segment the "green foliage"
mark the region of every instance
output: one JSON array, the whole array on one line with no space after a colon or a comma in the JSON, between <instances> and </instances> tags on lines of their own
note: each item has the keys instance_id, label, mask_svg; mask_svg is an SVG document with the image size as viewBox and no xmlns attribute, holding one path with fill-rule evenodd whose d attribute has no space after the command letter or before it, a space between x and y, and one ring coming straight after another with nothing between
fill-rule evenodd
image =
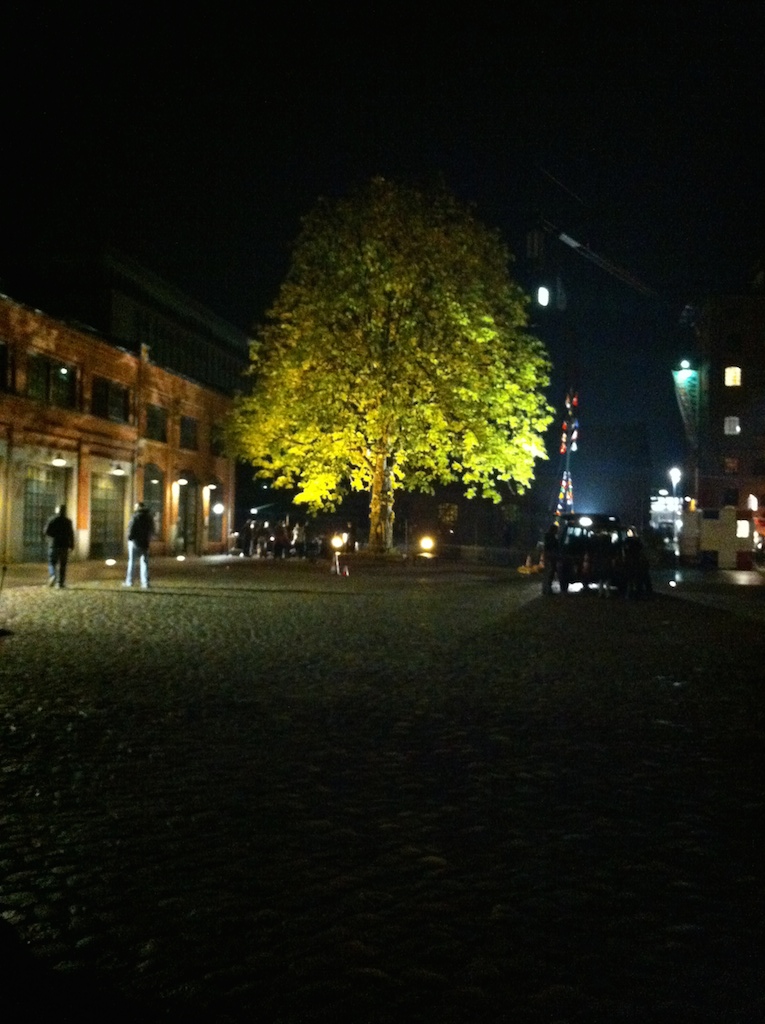
<instances>
[{"instance_id":1,"label":"green foliage","mask_svg":"<svg viewBox=\"0 0 765 1024\"><path fill-rule=\"evenodd\" d=\"M305 220L286 279L251 352L252 391L238 399L227 431L230 450L280 486L298 489L297 499L312 509L333 507L349 489L372 489L382 459L393 488L432 490L433 485L462 479L469 497L479 493L499 501L503 481L521 490L532 480L535 458L544 457L542 436L552 417L543 395L550 367L542 344L527 333L527 299L508 274L509 255L499 238L445 191L424 193L377 178L355 196L338 202L321 202Z\"/></svg>"}]
</instances>

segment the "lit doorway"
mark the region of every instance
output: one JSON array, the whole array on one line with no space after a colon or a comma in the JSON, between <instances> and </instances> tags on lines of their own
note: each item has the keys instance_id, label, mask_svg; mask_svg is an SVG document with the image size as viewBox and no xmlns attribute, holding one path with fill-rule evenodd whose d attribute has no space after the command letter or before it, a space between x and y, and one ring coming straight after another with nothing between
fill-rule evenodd
<instances>
[{"instance_id":1,"label":"lit doorway","mask_svg":"<svg viewBox=\"0 0 765 1024\"><path fill-rule=\"evenodd\" d=\"M93 473L91 479L91 514L90 557L102 559L110 557L117 558L123 554L125 546L125 477L108 474Z\"/></svg>"},{"instance_id":2,"label":"lit doorway","mask_svg":"<svg viewBox=\"0 0 765 1024\"><path fill-rule=\"evenodd\" d=\"M178 515L176 539L176 546L178 553L195 554L198 550L198 501L199 489L198 484L193 474L186 472L180 477L187 482L178 486Z\"/></svg>"},{"instance_id":3,"label":"lit doorway","mask_svg":"<svg viewBox=\"0 0 765 1024\"><path fill-rule=\"evenodd\" d=\"M24 486L23 542L22 560L26 562L41 562L47 560L47 540L42 536L46 523L56 512L59 505L66 503L68 471L64 468L34 465L26 467Z\"/></svg>"}]
</instances>

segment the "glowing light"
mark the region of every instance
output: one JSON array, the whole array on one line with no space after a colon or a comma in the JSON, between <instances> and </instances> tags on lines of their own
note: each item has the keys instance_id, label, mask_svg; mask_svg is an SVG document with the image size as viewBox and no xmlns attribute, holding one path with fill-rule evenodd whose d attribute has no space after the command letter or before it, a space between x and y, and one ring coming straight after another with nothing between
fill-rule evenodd
<instances>
[{"instance_id":1,"label":"glowing light","mask_svg":"<svg viewBox=\"0 0 765 1024\"><path fill-rule=\"evenodd\" d=\"M186 560L186 556L182 554L180 554L176 556L176 560L180 562L182 562Z\"/></svg>"},{"instance_id":2,"label":"glowing light","mask_svg":"<svg viewBox=\"0 0 765 1024\"><path fill-rule=\"evenodd\" d=\"M673 371L673 375L677 383L682 386L686 386L697 383L698 378L698 374L696 370L692 369L688 360L683 360L678 370Z\"/></svg>"},{"instance_id":3,"label":"glowing light","mask_svg":"<svg viewBox=\"0 0 765 1024\"><path fill-rule=\"evenodd\" d=\"M423 551L429 552L433 550L435 546L435 543L433 538L429 536L423 536L420 540L420 546Z\"/></svg>"},{"instance_id":4,"label":"glowing light","mask_svg":"<svg viewBox=\"0 0 765 1024\"><path fill-rule=\"evenodd\" d=\"M581 526L588 527L592 525L592 519L587 516L582 516L579 521Z\"/></svg>"},{"instance_id":5,"label":"glowing light","mask_svg":"<svg viewBox=\"0 0 765 1024\"><path fill-rule=\"evenodd\" d=\"M105 564L110 567L115 565L117 561L113 558L109 558L105 560Z\"/></svg>"},{"instance_id":6,"label":"glowing light","mask_svg":"<svg viewBox=\"0 0 765 1024\"><path fill-rule=\"evenodd\" d=\"M179 486L184 486L188 485L188 479L182 477L180 478L179 478L177 482Z\"/></svg>"},{"instance_id":7,"label":"glowing light","mask_svg":"<svg viewBox=\"0 0 765 1024\"><path fill-rule=\"evenodd\" d=\"M57 453L52 459L51 462L52 465L58 467L63 467L67 465L67 460L61 455Z\"/></svg>"},{"instance_id":8,"label":"glowing light","mask_svg":"<svg viewBox=\"0 0 765 1024\"><path fill-rule=\"evenodd\" d=\"M540 286L537 291L537 301L539 305L545 307L549 305L550 299L550 293L548 288L544 286Z\"/></svg>"},{"instance_id":9,"label":"glowing light","mask_svg":"<svg viewBox=\"0 0 765 1024\"><path fill-rule=\"evenodd\" d=\"M336 534L332 537L331 542L332 547L338 552L343 546L344 542L341 536Z\"/></svg>"},{"instance_id":10,"label":"glowing light","mask_svg":"<svg viewBox=\"0 0 765 1024\"><path fill-rule=\"evenodd\" d=\"M219 502L214 504L212 508L213 512L218 515L222 515L225 509L224 503Z\"/></svg>"}]
</instances>

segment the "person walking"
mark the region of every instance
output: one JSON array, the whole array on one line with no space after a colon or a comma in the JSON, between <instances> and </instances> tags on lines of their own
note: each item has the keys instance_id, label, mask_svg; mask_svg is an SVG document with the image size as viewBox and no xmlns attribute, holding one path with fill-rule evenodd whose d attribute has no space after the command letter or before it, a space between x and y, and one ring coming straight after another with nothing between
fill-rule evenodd
<instances>
[{"instance_id":1,"label":"person walking","mask_svg":"<svg viewBox=\"0 0 765 1024\"><path fill-rule=\"evenodd\" d=\"M542 594L547 595L552 594L552 583L556 576L558 569L559 543L559 523L555 520L547 530L544 536L543 546L544 568L542 587Z\"/></svg>"},{"instance_id":2,"label":"person walking","mask_svg":"<svg viewBox=\"0 0 765 1024\"><path fill-rule=\"evenodd\" d=\"M140 582L142 589L149 589L149 551L150 541L154 531L154 524L151 512L143 502L137 502L128 526L128 559L127 572L124 586L131 587L133 583L134 567L136 558L139 562Z\"/></svg>"},{"instance_id":3,"label":"person walking","mask_svg":"<svg viewBox=\"0 0 765 1024\"><path fill-rule=\"evenodd\" d=\"M58 507L55 517L50 518L44 530L44 536L48 538L49 587L53 587L57 585L59 589L65 588L66 572L69 552L74 550L74 534L72 521L66 516L66 506L63 504Z\"/></svg>"},{"instance_id":4,"label":"person walking","mask_svg":"<svg viewBox=\"0 0 765 1024\"><path fill-rule=\"evenodd\" d=\"M299 522L295 524L292 533L292 548L294 548L296 556L301 559L305 557L306 551L306 529L304 524Z\"/></svg>"}]
</instances>

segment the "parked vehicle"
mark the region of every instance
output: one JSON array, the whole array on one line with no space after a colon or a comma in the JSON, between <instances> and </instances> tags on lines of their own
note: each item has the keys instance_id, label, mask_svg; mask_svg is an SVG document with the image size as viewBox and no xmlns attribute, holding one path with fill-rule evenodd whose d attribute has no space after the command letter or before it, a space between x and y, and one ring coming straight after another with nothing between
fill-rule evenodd
<instances>
[{"instance_id":1,"label":"parked vehicle","mask_svg":"<svg viewBox=\"0 0 765 1024\"><path fill-rule=\"evenodd\" d=\"M620 594L625 594L629 583L626 556L629 538L636 536L634 529L622 527L618 516L603 514L580 514L570 513L561 518L559 532L557 558L557 576L562 594L577 583L586 588L595 586L602 590L616 589Z\"/></svg>"}]
</instances>

